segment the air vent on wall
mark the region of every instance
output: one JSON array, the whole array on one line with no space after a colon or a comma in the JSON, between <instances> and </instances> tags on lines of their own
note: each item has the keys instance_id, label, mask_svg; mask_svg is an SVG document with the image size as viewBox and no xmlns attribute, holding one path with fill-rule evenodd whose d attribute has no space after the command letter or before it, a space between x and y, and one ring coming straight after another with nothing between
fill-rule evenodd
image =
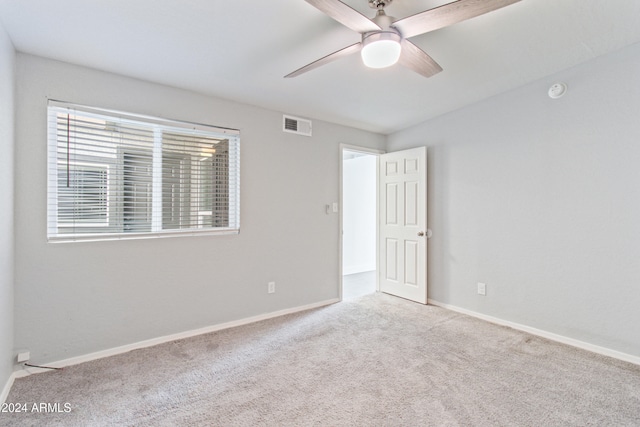
<instances>
[{"instance_id":1,"label":"air vent on wall","mask_svg":"<svg viewBox=\"0 0 640 427\"><path fill-rule=\"evenodd\" d=\"M297 134L307 136L312 136L312 122L309 120L287 115L283 115L283 131Z\"/></svg>"}]
</instances>

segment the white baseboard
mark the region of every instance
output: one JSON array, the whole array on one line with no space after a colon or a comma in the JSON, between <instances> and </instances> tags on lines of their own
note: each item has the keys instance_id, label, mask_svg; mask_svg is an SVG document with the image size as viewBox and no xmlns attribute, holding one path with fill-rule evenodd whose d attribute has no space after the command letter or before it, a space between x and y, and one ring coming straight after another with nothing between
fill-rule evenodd
<instances>
[{"instance_id":1,"label":"white baseboard","mask_svg":"<svg viewBox=\"0 0 640 427\"><path fill-rule=\"evenodd\" d=\"M0 404L6 403L5 402L16 377L16 375L14 371L9 377L7 381L0 394Z\"/></svg>"},{"instance_id":2,"label":"white baseboard","mask_svg":"<svg viewBox=\"0 0 640 427\"><path fill-rule=\"evenodd\" d=\"M440 307L467 315L496 324L509 327L554 341L613 358L634 364L640 365L640 357L624 353L571 338L517 323L490 316L448 304L429 299L428 303L432 305Z\"/></svg>"},{"instance_id":3,"label":"white baseboard","mask_svg":"<svg viewBox=\"0 0 640 427\"><path fill-rule=\"evenodd\" d=\"M61 368L128 352L134 350L153 346L181 339L188 338L204 334L244 325L285 315L304 311L329 305L339 302L338 298L264 314L211 326L165 336L139 342L105 350L45 364L47 366L55 368ZM14 372L13 378L22 378L36 373L49 372L48 369L25 367L24 369ZM13 381L11 378L11 384L8 384L7 395Z\"/></svg>"}]
</instances>

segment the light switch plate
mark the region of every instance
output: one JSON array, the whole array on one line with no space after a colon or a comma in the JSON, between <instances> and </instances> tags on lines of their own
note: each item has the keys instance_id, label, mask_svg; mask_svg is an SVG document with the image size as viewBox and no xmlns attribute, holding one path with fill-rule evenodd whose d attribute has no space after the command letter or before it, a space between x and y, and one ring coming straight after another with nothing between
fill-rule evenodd
<instances>
[{"instance_id":1,"label":"light switch plate","mask_svg":"<svg viewBox=\"0 0 640 427\"><path fill-rule=\"evenodd\" d=\"M484 283L478 282L477 285L477 291L479 295L485 295L486 297L486 284Z\"/></svg>"}]
</instances>

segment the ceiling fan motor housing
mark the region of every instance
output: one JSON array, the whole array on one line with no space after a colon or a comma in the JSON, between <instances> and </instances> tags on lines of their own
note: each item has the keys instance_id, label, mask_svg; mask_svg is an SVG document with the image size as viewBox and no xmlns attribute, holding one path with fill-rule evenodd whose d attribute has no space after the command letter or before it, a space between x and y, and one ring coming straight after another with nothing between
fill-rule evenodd
<instances>
[{"instance_id":1,"label":"ceiling fan motor housing","mask_svg":"<svg viewBox=\"0 0 640 427\"><path fill-rule=\"evenodd\" d=\"M380 9L372 20L376 24L384 31L388 31L389 30L394 32L399 33L397 29L391 26L396 19L396 18L386 15L383 9Z\"/></svg>"},{"instance_id":2,"label":"ceiling fan motor housing","mask_svg":"<svg viewBox=\"0 0 640 427\"><path fill-rule=\"evenodd\" d=\"M402 39L399 33L396 31L388 30L390 31L381 31L371 32L363 34L362 39L363 46L366 46L368 44L373 43L378 41L389 40L400 43Z\"/></svg>"},{"instance_id":3,"label":"ceiling fan motor housing","mask_svg":"<svg viewBox=\"0 0 640 427\"><path fill-rule=\"evenodd\" d=\"M375 9L379 9L379 10L383 9L387 6L392 3L393 0L369 0L368 2L370 7Z\"/></svg>"}]
</instances>

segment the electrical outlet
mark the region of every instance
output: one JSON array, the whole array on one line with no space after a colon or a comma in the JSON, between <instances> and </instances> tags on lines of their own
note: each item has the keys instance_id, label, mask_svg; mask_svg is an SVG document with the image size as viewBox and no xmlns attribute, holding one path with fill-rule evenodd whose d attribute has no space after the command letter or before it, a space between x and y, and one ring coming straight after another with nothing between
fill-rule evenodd
<instances>
[{"instance_id":1,"label":"electrical outlet","mask_svg":"<svg viewBox=\"0 0 640 427\"><path fill-rule=\"evenodd\" d=\"M478 282L477 285L477 292L479 295L483 295L486 296L486 284L484 283Z\"/></svg>"},{"instance_id":2,"label":"electrical outlet","mask_svg":"<svg viewBox=\"0 0 640 427\"><path fill-rule=\"evenodd\" d=\"M275 293L275 282L269 282L268 285L268 293Z\"/></svg>"},{"instance_id":3,"label":"electrical outlet","mask_svg":"<svg viewBox=\"0 0 640 427\"><path fill-rule=\"evenodd\" d=\"M17 362L20 363L26 362L30 360L30 353L29 351L25 351L23 352L19 352L17 355Z\"/></svg>"}]
</instances>

